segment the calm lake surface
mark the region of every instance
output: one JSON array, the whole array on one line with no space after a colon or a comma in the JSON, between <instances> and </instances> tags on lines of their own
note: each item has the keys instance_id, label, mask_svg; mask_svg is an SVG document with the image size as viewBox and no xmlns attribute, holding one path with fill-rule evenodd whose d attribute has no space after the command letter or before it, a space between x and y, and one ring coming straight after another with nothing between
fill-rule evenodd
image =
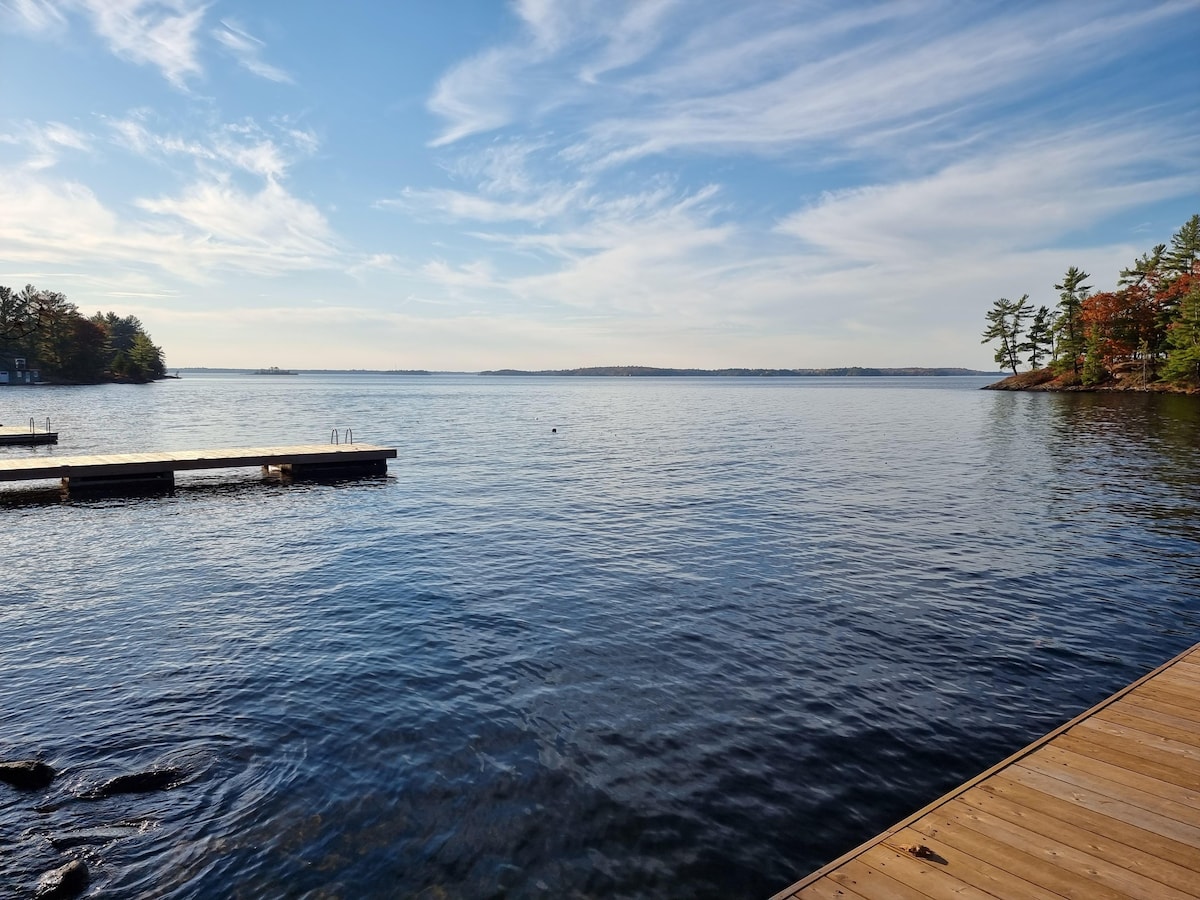
<instances>
[{"instance_id":1,"label":"calm lake surface","mask_svg":"<svg viewBox=\"0 0 1200 900\"><path fill-rule=\"evenodd\" d=\"M27 896L41 873L79 855L92 869L91 897L216 898L765 898L1200 640L1200 397L1012 394L978 391L989 379L522 378L338 375L189 374L150 385L0 390L0 423L52 422L57 448L0 448L2 457L327 442L334 427L400 450L386 477L330 484L276 484L248 469L180 475L171 496L61 501L53 491L0 489L0 759L40 756L64 773L46 792L20 793L0 784L0 897ZM171 790L85 801L86 791L114 775L178 765L188 780Z\"/></svg>"}]
</instances>

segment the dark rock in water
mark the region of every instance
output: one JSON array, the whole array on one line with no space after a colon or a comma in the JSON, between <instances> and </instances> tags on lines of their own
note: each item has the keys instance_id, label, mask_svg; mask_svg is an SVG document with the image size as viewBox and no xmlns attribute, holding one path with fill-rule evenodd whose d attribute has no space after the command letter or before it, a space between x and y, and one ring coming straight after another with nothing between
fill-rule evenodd
<instances>
[{"instance_id":1,"label":"dark rock in water","mask_svg":"<svg viewBox=\"0 0 1200 900\"><path fill-rule=\"evenodd\" d=\"M33 790L47 787L57 775L54 769L44 762L33 760L0 762L0 781L24 790Z\"/></svg>"},{"instance_id":2,"label":"dark rock in water","mask_svg":"<svg viewBox=\"0 0 1200 900\"><path fill-rule=\"evenodd\" d=\"M46 873L40 878L35 896L41 900L61 900L79 895L88 886L89 874L86 865L80 860L76 859L56 869Z\"/></svg>"},{"instance_id":3,"label":"dark rock in water","mask_svg":"<svg viewBox=\"0 0 1200 900\"><path fill-rule=\"evenodd\" d=\"M141 772L118 776L82 795L83 799L101 799L120 794L141 793L165 789L176 786L184 780L184 771L177 767L164 767Z\"/></svg>"},{"instance_id":4,"label":"dark rock in water","mask_svg":"<svg viewBox=\"0 0 1200 900\"><path fill-rule=\"evenodd\" d=\"M102 845L138 834L144 830L139 824L129 823L120 823L112 825L78 829L47 836L47 840L55 849L64 850L82 846Z\"/></svg>"}]
</instances>

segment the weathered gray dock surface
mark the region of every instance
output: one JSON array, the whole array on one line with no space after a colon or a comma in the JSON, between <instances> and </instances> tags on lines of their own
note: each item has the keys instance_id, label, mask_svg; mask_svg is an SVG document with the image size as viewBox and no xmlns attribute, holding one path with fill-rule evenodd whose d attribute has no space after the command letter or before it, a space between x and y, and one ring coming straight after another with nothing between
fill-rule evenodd
<instances>
[{"instance_id":1,"label":"weathered gray dock surface","mask_svg":"<svg viewBox=\"0 0 1200 900\"><path fill-rule=\"evenodd\" d=\"M293 475L348 474L386 474L386 460L397 457L396 449L367 444L318 444L312 445L166 451L82 456L43 456L7 459L0 459L0 481L22 481L60 478L65 487L116 487L123 484L171 485L175 471L257 466Z\"/></svg>"},{"instance_id":2,"label":"weathered gray dock surface","mask_svg":"<svg viewBox=\"0 0 1200 900\"><path fill-rule=\"evenodd\" d=\"M1143 678L871 840L777 894L772 900L844 900L962 898L1144 898L1186 900L1200 897L1200 643Z\"/></svg>"}]
</instances>

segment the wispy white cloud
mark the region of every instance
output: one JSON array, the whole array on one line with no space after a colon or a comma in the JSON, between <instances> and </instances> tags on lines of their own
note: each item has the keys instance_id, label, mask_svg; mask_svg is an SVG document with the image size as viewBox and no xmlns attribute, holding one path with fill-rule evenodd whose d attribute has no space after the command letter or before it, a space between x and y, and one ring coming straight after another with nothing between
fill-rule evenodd
<instances>
[{"instance_id":1,"label":"wispy white cloud","mask_svg":"<svg viewBox=\"0 0 1200 900\"><path fill-rule=\"evenodd\" d=\"M440 79L427 105L449 124L432 143L435 147L451 144L465 137L503 127L517 117L532 112L543 115L574 102L585 102L591 91L580 91L581 86L594 85L602 74L630 65L649 52L660 40L659 30L669 11L680 4L674 0L632 3L587 1L553 2L549 0L517 0L513 7L522 28L513 42L487 49L455 66ZM575 52L582 43L591 52L585 57L578 57Z\"/></svg>"},{"instance_id":2,"label":"wispy white cloud","mask_svg":"<svg viewBox=\"0 0 1200 900\"><path fill-rule=\"evenodd\" d=\"M1007 102L1041 88L1047 79L1101 65L1127 52L1130 41L1149 41L1166 20L1196 11L1191 0L1174 0L1132 8L1112 0L1098 0L1083 18L1072 2L980 9L931 0L820 7L751 1L726 10L666 2L597 4L586 0L553 4L534 0L516 5L523 29L511 42L494 46L456 66L439 82L429 106L448 123L434 144L442 146L516 122L528 130L550 109L589 123L565 149L576 161L611 165L667 152L775 154L835 142L845 149L867 146L885 128L895 137L915 122L938 125L944 138L954 135L953 125L976 120L998 97ZM873 146L876 151L895 152L895 147Z\"/></svg>"},{"instance_id":3,"label":"wispy white cloud","mask_svg":"<svg viewBox=\"0 0 1200 900\"><path fill-rule=\"evenodd\" d=\"M43 264L110 270L115 265L150 270L192 281L204 281L223 271L270 275L337 266L339 255L330 227L318 210L271 183L258 192L245 192L226 184L195 184L180 194L139 200L135 205L149 215L131 220L118 216L86 186L73 181L32 178L18 172L0 172L0 204L7 214L0 218L0 242L12 255Z\"/></svg>"},{"instance_id":4,"label":"wispy white cloud","mask_svg":"<svg viewBox=\"0 0 1200 900\"><path fill-rule=\"evenodd\" d=\"M262 58L266 44L252 34L235 19L225 17L216 28L205 28L204 19L211 5L210 0L0 0L0 27L32 34L62 33L67 29L71 13L84 16L112 54L136 64L155 66L175 87L186 88L189 81L203 74L201 38L210 37L245 69L257 76L278 83L293 83L292 75Z\"/></svg>"},{"instance_id":5,"label":"wispy white cloud","mask_svg":"<svg viewBox=\"0 0 1200 900\"><path fill-rule=\"evenodd\" d=\"M315 207L292 196L277 183L269 181L260 191L246 192L226 182L197 183L179 195L137 200L137 205L144 210L185 225L184 231L197 245L195 255L203 261L207 250L224 265L259 272L277 272L329 265L336 255L331 231L325 219Z\"/></svg>"},{"instance_id":6,"label":"wispy white cloud","mask_svg":"<svg viewBox=\"0 0 1200 900\"><path fill-rule=\"evenodd\" d=\"M0 143L12 144L24 148L29 155L18 163L19 168L34 172L49 168L57 164L64 150L88 151L91 145L91 138L78 130L60 122L37 123L25 122L20 124L11 132L0 136Z\"/></svg>"},{"instance_id":7,"label":"wispy white cloud","mask_svg":"<svg viewBox=\"0 0 1200 900\"><path fill-rule=\"evenodd\" d=\"M198 57L198 35L208 4L203 0L72 0L86 11L99 35L106 40L112 53L136 64L156 66L175 87L184 87L189 77L201 74L202 70Z\"/></svg>"},{"instance_id":8,"label":"wispy white cloud","mask_svg":"<svg viewBox=\"0 0 1200 900\"><path fill-rule=\"evenodd\" d=\"M940 255L974 255L1042 246L1119 213L1166 198L1187 193L1200 157L1192 136L1170 128L1125 120L1028 137L1024 141L968 156L929 175L826 193L815 203L784 218L778 230L801 239L810 248L836 260L863 262L917 260L935 246Z\"/></svg>"},{"instance_id":9,"label":"wispy white cloud","mask_svg":"<svg viewBox=\"0 0 1200 900\"><path fill-rule=\"evenodd\" d=\"M134 111L123 118L113 119L108 122L119 142L131 151L148 158L187 157L199 162L214 163L265 178L279 180L285 177L289 168L297 159L309 156L319 147L318 138L310 132L285 126L270 131L253 121L216 124L205 131L202 137L186 137L156 132L149 125L150 114L146 111Z\"/></svg>"},{"instance_id":10,"label":"wispy white cloud","mask_svg":"<svg viewBox=\"0 0 1200 900\"><path fill-rule=\"evenodd\" d=\"M257 76L279 83L293 83L293 78L285 71L264 61L261 56L266 44L250 34L233 20L221 19L221 27L212 32L215 39L235 57L241 66Z\"/></svg>"},{"instance_id":11,"label":"wispy white cloud","mask_svg":"<svg viewBox=\"0 0 1200 900\"><path fill-rule=\"evenodd\" d=\"M375 204L378 208L403 210L420 216L432 213L456 222L467 221L482 223L492 223L513 221L539 223L562 215L574 207L583 187L577 186L568 189L540 192L540 196L524 202L497 200L477 193L444 189L405 189L399 198L381 200Z\"/></svg>"},{"instance_id":12,"label":"wispy white cloud","mask_svg":"<svg viewBox=\"0 0 1200 900\"><path fill-rule=\"evenodd\" d=\"M53 0L4 0L0 5L0 26L7 30L21 31L34 34L59 31L66 27L67 19Z\"/></svg>"},{"instance_id":13,"label":"wispy white cloud","mask_svg":"<svg viewBox=\"0 0 1200 900\"><path fill-rule=\"evenodd\" d=\"M515 140L502 142L493 142L480 149L459 153L444 160L442 164L447 171L458 180L477 183L480 189L494 196L515 195L540 190L547 177L546 156L555 153L555 148L545 141Z\"/></svg>"},{"instance_id":14,"label":"wispy white cloud","mask_svg":"<svg viewBox=\"0 0 1200 900\"><path fill-rule=\"evenodd\" d=\"M1052 3L1012 16L996 16L980 22L955 20L954 10L923 4L898 4L888 11L888 19L924 15L953 27L933 33L910 20L905 28L866 28L865 13L840 14L811 28L795 26L770 35L753 34L733 46L717 34L699 42L712 53L665 65L625 86L639 99L632 112L603 116L572 151L577 157L612 164L670 151L775 154L807 146L853 148L891 155L916 140L921 146L976 124L991 104L1001 98L1007 103L1038 90L1047 79L1099 65L1126 51L1121 42L1150 36L1150 27L1184 11L1179 3L1127 12L1123 7L1098 6L1085 22L1079 21L1077 8ZM734 75L714 83L714 73L758 73L753 83ZM813 39L837 33L829 43ZM859 40L844 40L861 29Z\"/></svg>"},{"instance_id":15,"label":"wispy white cloud","mask_svg":"<svg viewBox=\"0 0 1200 900\"><path fill-rule=\"evenodd\" d=\"M490 289L498 286L494 272L487 262L479 261L458 265L452 265L442 260L433 260L421 267L420 274L425 280L457 293L462 288L481 289Z\"/></svg>"},{"instance_id":16,"label":"wispy white cloud","mask_svg":"<svg viewBox=\"0 0 1200 900\"><path fill-rule=\"evenodd\" d=\"M351 277L361 280L375 273L394 273L400 271L401 263L396 255L388 253L373 253L361 258L357 261L351 263L346 270Z\"/></svg>"},{"instance_id":17,"label":"wispy white cloud","mask_svg":"<svg viewBox=\"0 0 1200 900\"><path fill-rule=\"evenodd\" d=\"M645 0L620 12L610 31L610 35L596 54L582 65L578 71L579 79L586 83L594 83L610 73L626 68L645 58L663 42L666 36L663 26L669 15L681 6L679 0Z\"/></svg>"},{"instance_id":18,"label":"wispy white cloud","mask_svg":"<svg viewBox=\"0 0 1200 900\"><path fill-rule=\"evenodd\" d=\"M514 114L512 101L517 91L515 85L517 75L527 64L520 49L491 49L455 67L441 78L427 104L433 112L450 121L445 130L432 142L433 146L447 145L467 136L501 127L509 122Z\"/></svg>"},{"instance_id":19,"label":"wispy white cloud","mask_svg":"<svg viewBox=\"0 0 1200 900\"><path fill-rule=\"evenodd\" d=\"M148 157L180 155L198 164L179 190L152 197L129 198L128 205L143 212L141 216L118 215L92 188L67 176L55 176L53 168L63 150L90 151L96 147L95 139L61 123L26 124L6 140L26 152L26 158L0 172L0 208L7 210L0 225L0 244L15 256L43 263L107 268L124 265L192 280L205 280L224 270L268 275L340 266L342 252L328 222L314 205L291 194L283 184L288 164L282 149L255 125L244 123L217 129L203 141L154 134L137 115L111 123L120 145ZM234 183L234 175L259 179L259 186L248 188Z\"/></svg>"},{"instance_id":20,"label":"wispy white cloud","mask_svg":"<svg viewBox=\"0 0 1200 900\"><path fill-rule=\"evenodd\" d=\"M477 231L473 236L497 249L554 263L537 274L512 275L508 265L501 270L482 260L458 267L438 259L421 270L427 280L459 293L468 288L486 289L493 302L502 297L508 303L587 309L606 316L618 312L651 315L668 311L684 313L719 301L720 288L713 276L738 243L733 228L714 220L721 210L715 186L688 193L666 185L645 192L602 199L593 196L580 205L565 200L547 229L532 231ZM519 217L520 210L505 208L503 217L483 199L442 208L494 221Z\"/></svg>"}]
</instances>

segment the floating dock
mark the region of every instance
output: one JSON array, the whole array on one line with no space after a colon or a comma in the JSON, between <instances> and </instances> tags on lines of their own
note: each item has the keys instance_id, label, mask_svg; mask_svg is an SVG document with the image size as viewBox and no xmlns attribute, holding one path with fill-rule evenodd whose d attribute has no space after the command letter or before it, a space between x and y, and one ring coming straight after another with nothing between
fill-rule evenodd
<instances>
[{"instance_id":1,"label":"floating dock","mask_svg":"<svg viewBox=\"0 0 1200 900\"><path fill-rule=\"evenodd\" d=\"M387 472L386 460L397 457L396 449L366 444L319 444L290 446L172 451L64 457L45 456L17 459L0 459L0 481L18 481L60 479L62 486L70 492L87 491L117 492L171 489L176 471L259 466L265 474L273 471L285 476L304 478L383 475Z\"/></svg>"},{"instance_id":2,"label":"floating dock","mask_svg":"<svg viewBox=\"0 0 1200 900\"><path fill-rule=\"evenodd\" d=\"M28 427L16 426L0 426L0 446L15 445L33 445L58 443L58 433L49 431L49 427L43 431L37 431L32 425Z\"/></svg>"},{"instance_id":3,"label":"floating dock","mask_svg":"<svg viewBox=\"0 0 1200 900\"><path fill-rule=\"evenodd\" d=\"M960 898L1153 898L1157 900L1194 900L1200 896L1200 643L1143 678L871 840L774 896L771 900L846 900Z\"/></svg>"}]
</instances>

